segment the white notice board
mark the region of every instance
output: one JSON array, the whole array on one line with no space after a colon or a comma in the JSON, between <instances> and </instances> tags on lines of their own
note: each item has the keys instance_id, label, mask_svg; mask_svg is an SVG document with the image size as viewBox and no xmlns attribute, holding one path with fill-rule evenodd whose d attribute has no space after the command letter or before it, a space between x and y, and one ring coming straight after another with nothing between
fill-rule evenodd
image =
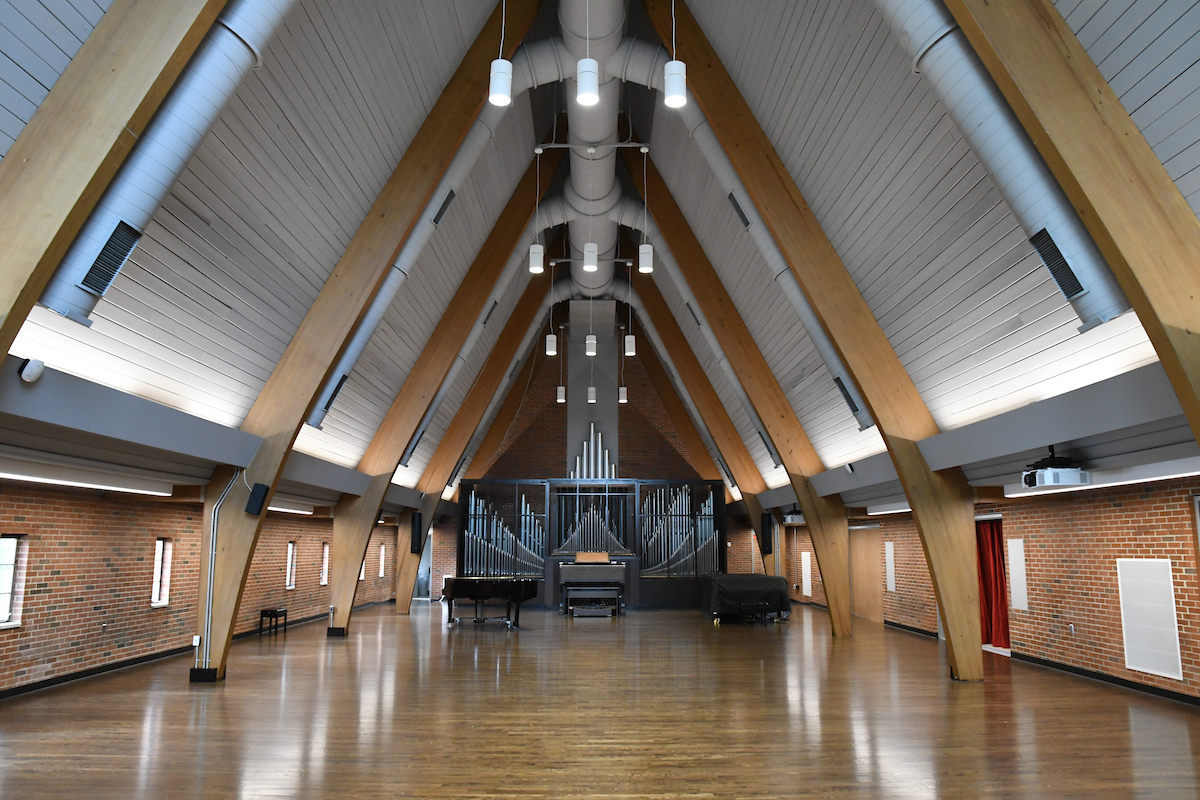
<instances>
[{"instance_id":1,"label":"white notice board","mask_svg":"<svg viewBox=\"0 0 1200 800\"><path fill-rule=\"evenodd\" d=\"M1116 559L1117 567L1125 658L1125 664L1128 669L1178 680L1183 679L1171 561L1167 559Z\"/></svg>"}]
</instances>

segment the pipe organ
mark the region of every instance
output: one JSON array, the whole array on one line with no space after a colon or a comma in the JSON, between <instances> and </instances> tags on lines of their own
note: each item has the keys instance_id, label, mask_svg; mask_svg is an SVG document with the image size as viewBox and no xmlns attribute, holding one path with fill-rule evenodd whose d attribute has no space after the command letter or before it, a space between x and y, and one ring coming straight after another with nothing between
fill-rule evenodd
<instances>
[{"instance_id":1,"label":"pipe organ","mask_svg":"<svg viewBox=\"0 0 1200 800\"><path fill-rule=\"evenodd\" d=\"M650 489L643 494L639 511L641 576L705 575L720 572L719 536L714 513L715 496L711 487L702 487L695 495L690 484L675 487L665 486Z\"/></svg>"},{"instance_id":2,"label":"pipe organ","mask_svg":"<svg viewBox=\"0 0 1200 800\"><path fill-rule=\"evenodd\" d=\"M505 514L498 503L473 491L465 495L460 512L462 519L459 553L459 577L542 577L545 566L545 514L536 510L525 495L518 492L515 504Z\"/></svg>"}]
</instances>

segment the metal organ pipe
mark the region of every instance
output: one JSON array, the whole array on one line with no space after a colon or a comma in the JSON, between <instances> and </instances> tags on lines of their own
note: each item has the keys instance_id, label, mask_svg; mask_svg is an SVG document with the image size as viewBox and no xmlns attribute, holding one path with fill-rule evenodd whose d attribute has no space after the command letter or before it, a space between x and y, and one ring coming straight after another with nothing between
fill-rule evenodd
<instances>
[{"instance_id":1,"label":"metal organ pipe","mask_svg":"<svg viewBox=\"0 0 1200 800\"><path fill-rule=\"evenodd\" d=\"M1083 323L1082 331L1117 316L1130 307L1113 274L1077 214L999 90L941 0L873 0L913 62L913 71L924 75L960 131L986 169Z\"/></svg>"},{"instance_id":2,"label":"metal organ pipe","mask_svg":"<svg viewBox=\"0 0 1200 800\"><path fill-rule=\"evenodd\" d=\"M294 0L233 0L211 28L86 221L39 300L44 306L74 321L90 326L90 314L117 276L159 206L249 71L262 63L261 53Z\"/></svg>"},{"instance_id":3,"label":"metal organ pipe","mask_svg":"<svg viewBox=\"0 0 1200 800\"><path fill-rule=\"evenodd\" d=\"M849 407L863 431L875 424L853 380L813 310L732 165L697 103L689 97L689 103L677 110L717 180L736 202L744 218L747 230L763 258L772 276L779 284L832 376L838 384ZM627 37L610 60L607 70L620 79L663 92L663 67L670 57L662 46Z\"/></svg>"}]
</instances>

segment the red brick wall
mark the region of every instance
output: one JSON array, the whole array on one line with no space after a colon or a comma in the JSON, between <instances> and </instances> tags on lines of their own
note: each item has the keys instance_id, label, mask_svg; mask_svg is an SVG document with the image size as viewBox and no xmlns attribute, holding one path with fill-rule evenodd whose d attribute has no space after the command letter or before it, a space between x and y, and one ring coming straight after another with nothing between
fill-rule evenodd
<instances>
[{"instance_id":1,"label":"red brick wall","mask_svg":"<svg viewBox=\"0 0 1200 800\"><path fill-rule=\"evenodd\" d=\"M1197 536L1191 496L1200 492L1200 479L1188 478L1102 490L1069 493L976 509L1002 512L1004 538L1024 538L1029 611L1009 610L1012 650L1032 656L1200 697L1200 587L1197 582ZM1184 680L1177 681L1125 669L1115 559L1132 558L1170 558L1172 565Z\"/></svg>"},{"instance_id":2,"label":"red brick wall","mask_svg":"<svg viewBox=\"0 0 1200 800\"><path fill-rule=\"evenodd\" d=\"M560 360L565 374L565 346L557 356L546 358L530 381L528 390L501 446L500 455L485 474L485 479L511 479L557 477L565 476L567 444L567 412L565 404L558 404L556 400L556 388L559 384Z\"/></svg>"},{"instance_id":3,"label":"red brick wall","mask_svg":"<svg viewBox=\"0 0 1200 800\"><path fill-rule=\"evenodd\" d=\"M25 588L20 627L0 629L0 690L190 645L195 626L202 507L198 504L152 502L100 491L32 487L28 484L0 481L0 533L22 535L26 554ZM328 612L328 589L319 585L321 542L331 540L331 521L271 513L267 518L250 571L235 632L257 629L260 608L286 606L292 620ZM394 594L396 528L381 526L374 531L368 552L368 579L360 587L355 603L389 599ZM168 537L173 545L169 606L150 608L155 539ZM297 574L295 590L285 590L286 542L297 541ZM378 544L387 545L387 577L378 579Z\"/></svg>"},{"instance_id":4,"label":"red brick wall","mask_svg":"<svg viewBox=\"0 0 1200 800\"><path fill-rule=\"evenodd\" d=\"M884 620L934 633L938 630L936 600L924 553L914 520L907 516L903 518L883 518L880 522L881 551L885 551L885 542L892 541L894 550L895 592L886 592L886 559L881 570L884 582ZM881 552L881 560L886 557Z\"/></svg>"},{"instance_id":5,"label":"red brick wall","mask_svg":"<svg viewBox=\"0 0 1200 800\"><path fill-rule=\"evenodd\" d=\"M727 572L733 574L752 573L763 574L764 570L762 558L757 541L749 524L737 519L730 517L727 523Z\"/></svg>"},{"instance_id":6,"label":"red brick wall","mask_svg":"<svg viewBox=\"0 0 1200 800\"><path fill-rule=\"evenodd\" d=\"M457 531L455 523L448 521L434 524L431 535L431 600L437 600L441 595L443 576L456 574L457 562Z\"/></svg>"},{"instance_id":7,"label":"red brick wall","mask_svg":"<svg viewBox=\"0 0 1200 800\"><path fill-rule=\"evenodd\" d=\"M624 380L628 390L629 403L618 406L618 420L620 451L619 476L650 479L685 480L699 478L699 472L685 455L686 451L677 430L660 399L639 356L624 358ZM643 341L638 344L644 348L648 343Z\"/></svg>"},{"instance_id":8,"label":"red brick wall","mask_svg":"<svg viewBox=\"0 0 1200 800\"><path fill-rule=\"evenodd\" d=\"M798 601L826 605L826 597L810 535L806 527L798 526L788 526L785 528L789 550L789 582L791 589L791 597ZM812 596L803 596L802 566L802 552L810 552L811 585Z\"/></svg>"}]
</instances>

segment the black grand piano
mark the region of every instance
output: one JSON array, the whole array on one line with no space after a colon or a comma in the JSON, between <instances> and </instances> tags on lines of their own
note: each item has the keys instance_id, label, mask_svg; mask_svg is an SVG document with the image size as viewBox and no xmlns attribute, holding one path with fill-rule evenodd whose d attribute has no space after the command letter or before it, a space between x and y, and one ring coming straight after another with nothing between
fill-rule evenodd
<instances>
[{"instance_id":1,"label":"black grand piano","mask_svg":"<svg viewBox=\"0 0 1200 800\"><path fill-rule=\"evenodd\" d=\"M457 577L444 579L443 597L449 601L451 623L462 624L464 617L454 617L454 602L474 601L474 623L481 624L488 620L499 620L505 622L510 629L519 627L520 603L537 597L538 581L533 579L485 577ZM484 616L485 601L493 599L506 601L505 616Z\"/></svg>"}]
</instances>

